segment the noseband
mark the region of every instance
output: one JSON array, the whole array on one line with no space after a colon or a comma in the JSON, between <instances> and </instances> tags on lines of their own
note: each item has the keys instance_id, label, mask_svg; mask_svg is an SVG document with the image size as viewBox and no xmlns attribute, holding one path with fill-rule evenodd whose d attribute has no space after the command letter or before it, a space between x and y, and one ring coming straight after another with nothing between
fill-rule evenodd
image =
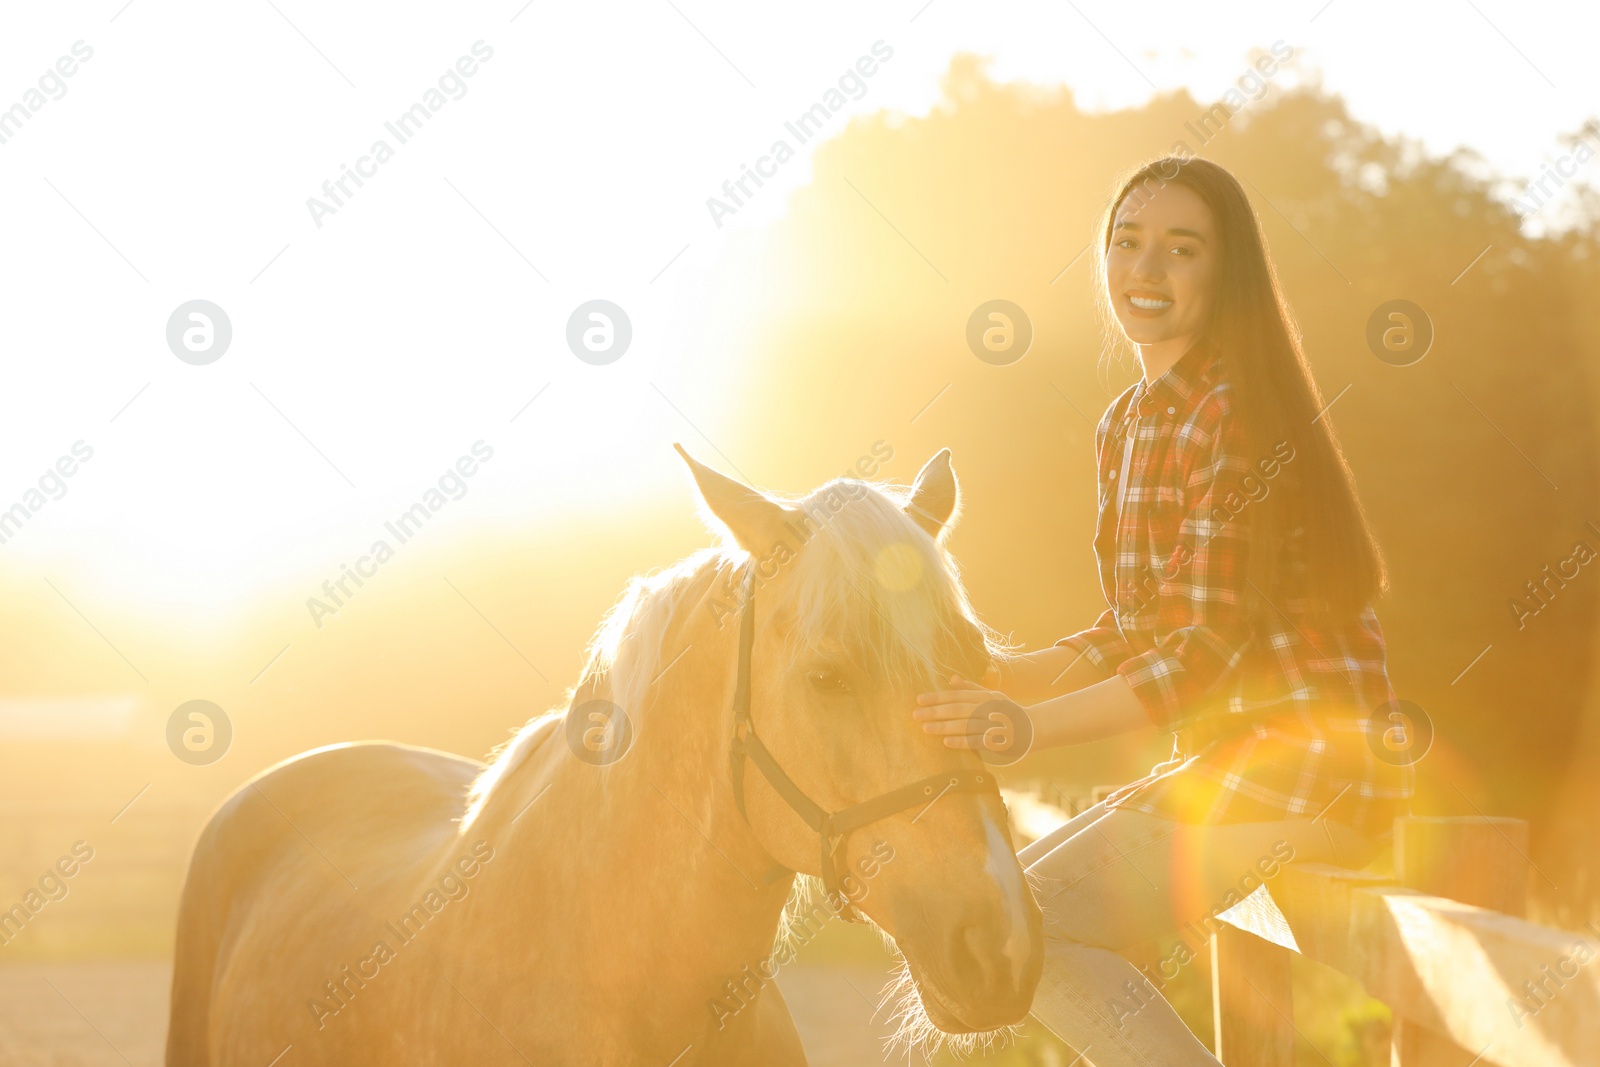
<instances>
[{"instance_id":1,"label":"noseband","mask_svg":"<svg viewBox=\"0 0 1600 1067\"><path fill-rule=\"evenodd\" d=\"M828 811L808 797L785 772L755 732L751 716L751 660L754 636L754 567L753 563L747 577L741 614L738 668L734 698L734 734L729 757L734 797L739 811L749 825L744 793L745 759L753 763L785 803L819 836L823 885L842 920L859 923L865 921L841 886L840 867L847 863L846 845L851 832L919 805L929 806L947 792L998 792L998 781L987 770L959 770L933 775L836 812Z\"/></svg>"}]
</instances>

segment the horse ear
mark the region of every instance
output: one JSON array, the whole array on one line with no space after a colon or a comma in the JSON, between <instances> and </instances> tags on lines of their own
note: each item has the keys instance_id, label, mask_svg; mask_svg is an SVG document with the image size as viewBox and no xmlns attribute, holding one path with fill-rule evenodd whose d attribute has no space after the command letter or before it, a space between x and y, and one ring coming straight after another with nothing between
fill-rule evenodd
<instances>
[{"instance_id":1,"label":"horse ear","mask_svg":"<svg viewBox=\"0 0 1600 1067\"><path fill-rule=\"evenodd\" d=\"M951 451L944 447L920 469L914 483L911 497L904 509L919 526L936 539L953 525L959 501L959 486L951 464Z\"/></svg>"},{"instance_id":2,"label":"horse ear","mask_svg":"<svg viewBox=\"0 0 1600 1067\"><path fill-rule=\"evenodd\" d=\"M771 500L759 492L697 461L675 442L673 446L689 466L704 502L716 518L727 527L740 547L758 558L767 558L780 542L788 544L792 551L797 551L801 542L796 521L802 514L799 509L783 505Z\"/></svg>"}]
</instances>

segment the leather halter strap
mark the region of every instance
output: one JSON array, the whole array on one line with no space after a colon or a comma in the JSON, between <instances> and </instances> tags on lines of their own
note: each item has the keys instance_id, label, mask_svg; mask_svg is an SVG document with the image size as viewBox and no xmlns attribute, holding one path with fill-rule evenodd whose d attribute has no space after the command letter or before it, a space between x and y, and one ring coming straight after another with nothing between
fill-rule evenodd
<instances>
[{"instance_id":1,"label":"leather halter strap","mask_svg":"<svg viewBox=\"0 0 1600 1067\"><path fill-rule=\"evenodd\" d=\"M811 799L791 779L757 735L751 717L751 663L754 635L754 568L753 564L746 580L741 614L738 668L734 697L734 735L730 750L730 771L735 801L741 816L749 823L744 794L744 771L746 758L753 763L785 803L820 837L822 881L844 921L865 922L843 889L839 868L848 860L845 854L848 837L853 831L919 805L929 806L947 792L997 792L999 783L990 770L961 769L933 775L836 812L830 812Z\"/></svg>"}]
</instances>

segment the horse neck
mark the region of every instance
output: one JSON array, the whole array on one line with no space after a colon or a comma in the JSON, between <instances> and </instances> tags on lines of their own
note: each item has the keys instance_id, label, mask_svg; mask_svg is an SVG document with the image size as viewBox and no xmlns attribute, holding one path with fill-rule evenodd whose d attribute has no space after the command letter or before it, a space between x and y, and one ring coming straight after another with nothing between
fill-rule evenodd
<instances>
[{"instance_id":1,"label":"horse neck","mask_svg":"<svg viewBox=\"0 0 1600 1067\"><path fill-rule=\"evenodd\" d=\"M501 872L500 885L524 886L512 909L553 914L562 932L577 936L591 960L596 949L622 963L615 973L599 977L612 990L634 983L666 1002L680 989L703 1011L706 987L715 990L767 956L794 877L768 856L735 804L728 768L738 641L738 615L726 615L721 626L702 600L668 630L657 670L661 672L634 719L633 745L620 760L601 769L571 758L562 737L548 739L558 750L547 793L512 828L507 866L527 873ZM508 790L500 824L537 793L531 784ZM532 901L526 886L553 883L553 897Z\"/></svg>"}]
</instances>

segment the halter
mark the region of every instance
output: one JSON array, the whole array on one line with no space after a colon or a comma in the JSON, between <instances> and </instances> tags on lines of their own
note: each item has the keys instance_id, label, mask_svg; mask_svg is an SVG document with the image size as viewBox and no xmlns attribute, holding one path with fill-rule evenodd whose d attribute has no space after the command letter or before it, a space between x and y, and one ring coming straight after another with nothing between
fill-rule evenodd
<instances>
[{"instance_id":1,"label":"halter","mask_svg":"<svg viewBox=\"0 0 1600 1067\"><path fill-rule=\"evenodd\" d=\"M822 881L842 920L857 923L865 921L841 887L839 866L846 861L845 848L849 835L855 830L921 804L930 805L947 792L996 792L998 783L991 773L981 770L957 770L934 775L836 812L829 812L806 795L785 772L755 732L750 713L751 693L751 659L754 636L754 587L755 567L750 567L741 614L738 671L733 704L735 719L730 755L730 770L736 806L748 825L744 793L745 758L752 761L783 801L820 837Z\"/></svg>"}]
</instances>

